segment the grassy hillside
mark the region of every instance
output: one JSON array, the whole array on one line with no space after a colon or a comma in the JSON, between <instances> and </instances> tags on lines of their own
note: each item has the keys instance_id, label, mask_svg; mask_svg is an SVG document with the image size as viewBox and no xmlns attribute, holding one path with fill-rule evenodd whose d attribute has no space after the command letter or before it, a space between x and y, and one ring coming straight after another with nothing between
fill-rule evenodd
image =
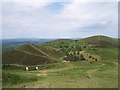
<instances>
[{"instance_id":1,"label":"grassy hillside","mask_svg":"<svg viewBox=\"0 0 120 90\"><path fill-rule=\"evenodd\" d=\"M30 65L37 65L35 64L39 65L37 64L52 63L60 61L56 59L58 59L58 56L62 55L60 54L61 53L57 51L56 53L55 51L48 48L47 51L45 51L46 47L41 47L39 48L34 45L31 46L30 44L26 44L24 45L23 45L19 47L16 48L9 53L3 53L3 64L15 64ZM50 56L53 55L54 55L54 57Z\"/></svg>"},{"instance_id":2,"label":"grassy hillside","mask_svg":"<svg viewBox=\"0 0 120 90\"><path fill-rule=\"evenodd\" d=\"M107 60L114 61L118 62L118 48L98 48L100 49L97 48L95 49L86 49L86 52L88 52L94 55L99 55L100 56L102 60Z\"/></svg>"},{"instance_id":3,"label":"grassy hillside","mask_svg":"<svg viewBox=\"0 0 120 90\"><path fill-rule=\"evenodd\" d=\"M88 59L88 58L86 59L86 54L97 56L97 55L101 57L102 59L107 60L116 60L117 58L118 53L117 51L118 43L117 39L109 38L111 37L101 36L92 36L94 37L90 37L83 39L79 40L61 39L52 41L48 43L42 45L26 44L20 46L13 49L13 46L12 49L9 49L3 50L7 52L3 52L3 64L11 64L9 63L28 65L33 65L37 64L50 63L60 61L61 59L66 60L70 60L72 61ZM88 53L81 55L80 53L81 51L86 52Z\"/></svg>"},{"instance_id":4,"label":"grassy hillside","mask_svg":"<svg viewBox=\"0 0 120 90\"><path fill-rule=\"evenodd\" d=\"M78 41L78 45L80 43L81 44L88 45L93 44L91 45L95 45L95 47L108 48L108 47L111 48L115 48L113 47L117 48L118 46L118 40L110 37L98 35L99 36L94 36L83 39Z\"/></svg>"},{"instance_id":5,"label":"grassy hillside","mask_svg":"<svg viewBox=\"0 0 120 90\"><path fill-rule=\"evenodd\" d=\"M63 56L63 53L58 49L53 47L47 46L41 46L35 45L36 48L43 51L44 52L51 57L53 57L57 59L61 59L59 58Z\"/></svg>"},{"instance_id":6,"label":"grassy hillside","mask_svg":"<svg viewBox=\"0 0 120 90\"><path fill-rule=\"evenodd\" d=\"M117 64L110 62L98 62L91 64L88 62L69 62L67 63L62 63L52 64L51 67L45 68L47 69L39 70L36 71L36 70L25 72L27 71L14 70L6 71L3 73L5 77L5 80L3 84L3 88L7 87L10 88L117 88L118 84L118 80L117 79L118 77ZM9 77L9 81L8 79L7 77ZM15 78L12 77L15 76ZM19 80L16 80L17 79Z\"/></svg>"},{"instance_id":7,"label":"grassy hillside","mask_svg":"<svg viewBox=\"0 0 120 90\"><path fill-rule=\"evenodd\" d=\"M30 44L27 44L23 45L19 47L18 47L15 49L22 52L23 51L31 53L36 55L47 56L44 54L38 50L37 51L35 47L34 49L34 46Z\"/></svg>"},{"instance_id":8,"label":"grassy hillside","mask_svg":"<svg viewBox=\"0 0 120 90\"><path fill-rule=\"evenodd\" d=\"M89 44L95 45L99 47L118 47L118 39L113 38L105 36L99 35L97 36L93 36L85 38L79 40L65 39L61 39L52 41L48 43L48 45L52 45L56 47L59 46L61 45L59 44L63 44L76 45L91 45Z\"/></svg>"},{"instance_id":9,"label":"grassy hillside","mask_svg":"<svg viewBox=\"0 0 120 90\"><path fill-rule=\"evenodd\" d=\"M25 44L15 48L9 50L9 54L6 49L6 51L3 55L3 67L3 88L7 88L5 87L12 88L117 88L118 86L118 43L117 39L109 38L111 37L101 36L92 36L94 37L90 37L78 40L63 39L57 40L52 41L41 45L31 44ZM29 68L29 71L25 71L25 68L26 64ZM40 69L36 70L35 70L36 65Z\"/></svg>"},{"instance_id":10,"label":"grassy hillside","mask_svg":"<svg viewBox=\"0 0 120 90\"><path fill-rule=\"evenodd\" d=\"M63 39L53 41L46 44L46 46L50 46L62 51L66 57L66 60L70 60L74 61L79 60L84 60L84 57L87 61L89 58L89 57L94 56L93 58L98 56L103 60L117 60L118 56L118 41L117 39L105 36L97 35L99 36L94 36L78 40L68 40L70 39L62 40ZM84 55L82 55L80 54L81 50L83 52L87 52L82 54Z\"/></svg>"}]
</instances>

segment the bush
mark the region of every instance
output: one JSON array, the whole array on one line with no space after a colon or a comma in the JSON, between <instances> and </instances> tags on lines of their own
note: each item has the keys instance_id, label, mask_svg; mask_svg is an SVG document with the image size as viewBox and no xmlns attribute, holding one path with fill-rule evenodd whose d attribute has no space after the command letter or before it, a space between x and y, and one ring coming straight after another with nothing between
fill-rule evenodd
<instances>
[{"instance_id":1,"label":"bush","mask_svg":"<svg viewBox=\"0 0 120 90\"><path fill-rule=\"evenodd\" d=\"M81 57L81 61L85 61L85 58L83 57Z\"/></svg>"}]
</instances>

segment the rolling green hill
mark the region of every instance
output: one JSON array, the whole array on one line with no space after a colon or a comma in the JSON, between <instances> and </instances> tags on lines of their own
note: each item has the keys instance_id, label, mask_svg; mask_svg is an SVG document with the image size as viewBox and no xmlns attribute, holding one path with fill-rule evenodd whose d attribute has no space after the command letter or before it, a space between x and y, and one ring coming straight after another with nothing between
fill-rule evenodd
<instances>
[{"instance_id":1,"label":"rolling green hill","mask_svg":"<svg viewBox=\"0 0 120 90\"><path fill-rule=\"evenodd\" d=\"M113 47L117 48L118 46L118 40L114 38L109 37L105 36L99 35L98 36L94 36L86 38L83 39L78 41L77 43L80 44L78 43L82 44L89 45L91 44L96 46L94 47L108 48L115 48Z\"/></svg>"},{"instance_id":2,"label":"rolling green hill","mask_svg":"<svg viewBox=\"0 0 120 90\"><path fill-rule=\"evenodd\" d=\"M113 38L105 36L97 35L99 36L95 36L84 38L85 39L75 40L68 40L70 39L62 40L63 39L53 41L46 44L46 45L57 48L63 52L67 57L67 61L69 59L73 59L74 57L74 60L72 61L79 59L77 60L81 60L81 58L79 58L80 56L79 57L75 55L79 55L79 52L82 51L87 52L87 54L96 56L96 55L101 57L102 60L117 60L118 56L117 58L118 54L118 47L119 47L118 43L118 39ZM69 53L73 53L73 55L69 55ZM85 57L85 54L84 55Z\"/></svg>"},{"instance_id":3,"label":"rolling green hill","mask_svg":"<svg viewBox=\"0 0 120 90\"><path fill-rule=\"evenodd\" d=\"M5 54L3 54L3 64L15 64L30 65L35 65L47 63L54 63L59 61L58 59L61 54L59 51L49 50L49 47L48 49L45 47L39 47L39 48L34 45L30 44L26 44L24 45L23 45L19 47L16 48L9 53ZM54 57L51 56L54 55Z\"/></svg>"},{"instance_id":4,"label":"rolling green hill","mask_svg":"<svg viewBox=\"0 0 120 90\"><path fill-rule=\"evenodd\" d=\"M91 54L89 55L98 55L103 59L107 60L108 59L116 60L117 58L116 56L118 55L117 51L118 43L117 39L115 39L105 36L93 36L91 37L90 37L78 40L64 39L54 40L45 44L41 45L27 44L22 45L15 48L9 49L11 50L8 54L7 52L3 53L3 64L14 64L31 65L36 65L46 63L51 63L60 61L65 59L66 60L71 59L73 61L80 60L85 60L80 58L84 58L78 55L80 51L85 51L89 53ZM71 56L70 53L73 53ZM65 56L66 58L66 59L64 58ZM112 48L114 49L111 49Z\"/></svg>"},{"instance_id":5,"label":"rolling green hill","mask_svg":"<svg viewBox=\"0 0 120 90\"><path fill-rule=\"evenodd\" d=\"M94 37L90 37L78 40L63 39L55 40L45 43L41 45L37 44L26 44L13 48L7 47L6 49L4 46L3 59L3 84L3 88L55 88L117 88L118 86L118 64L119 66L118 59L118 43L117 39L109 38L111 37L101 36L92 36ZM25 66L29 66L29 70L25 72ZM40 69L36 70L35 69L36 65Z\"/></svg>"},{"instance_id":6,"label":"rolling green hill","mask_svg":"<svg viewBox=\"0 0 120 90\"><path fill-rule=\"evenodd\" d=\"M46 44L49 45L59 48L57 47L61 47L59 46L63 45L65 46L69 44L69 46L74 46L72 45L79 46L84 45L88 46L93 45L94 47L109 48L117 48L119 46L120 47L118 44L118 39L105 36L99 35L95 36L93 36L85 38L78 40L67 39L63 40L65 39L60 39L52 41Z\"/></svg>"}]
</instances>

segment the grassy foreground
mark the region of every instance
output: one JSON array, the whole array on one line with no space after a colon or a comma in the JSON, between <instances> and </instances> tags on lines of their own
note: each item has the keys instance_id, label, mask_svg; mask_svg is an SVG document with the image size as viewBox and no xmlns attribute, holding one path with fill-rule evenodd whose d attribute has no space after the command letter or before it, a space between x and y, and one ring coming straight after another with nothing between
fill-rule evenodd
<instances>
[{"instance_id":1,"label":"grassy foreground","mask_svg":"<svg viewBox=\"0 0 120 90\"><path fill-rule=\"evenodd\" d=\"M65 62L54 64L50 64L48 68L41 70L25 71L19 70L15 70L3 71L3 76L6 76L2 78L5 80L4 81L3 84L3 88L117 88L118 86L118 64L117 62L103 61L96 62L91 64L91 63L84 61L80 61L76 62Z\"/></svg>"}]
</instances>

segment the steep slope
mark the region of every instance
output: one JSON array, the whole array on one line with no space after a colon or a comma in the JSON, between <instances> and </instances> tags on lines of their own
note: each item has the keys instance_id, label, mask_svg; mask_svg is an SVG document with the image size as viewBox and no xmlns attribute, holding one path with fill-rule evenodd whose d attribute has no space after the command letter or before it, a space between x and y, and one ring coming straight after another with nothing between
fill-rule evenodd
<instances>
[{"instance_id":1,"label":"steep slope","mask_svg":"<svg viewBox=\"0 0 120 90\"><path fill-rule=\"evenodd\" d=\"M57 59L60 59L63 55L64 54L60 51L62 50L59 50L59 49L48 46L43 46L33 45L37 48L36 49L40 50L44 52L51 57L53 57Z\"/></svg>"},{"instance_id":2,"label":"steep slope","mask_svg":"<svg viewBox=\"0 0 120 90\"><path fill-rule=\"evenodd\" d=\"M46 47L43 47L37 48L37 46L30 44L25 44L27 45L23 45L19 47L18 47L11 51L11 53L5 54L3 54L3 64L15 64L30 65L34 65L50 63L54 63L60 61L57 59L60 59L56 56L57 57L52 56L54 55L59 55L58 56L61 54L60 53L59 51L55 52L52 50L51 51L49 50L43 50L41 49L46 49ZM50 53L52 54L54 54L52 55L50 55ZM49 51L49 53L47 52Z\"/></svg>"},{"instance_id":3,"label":"steep slope","mask_svg":"<svg viewBox=\"0 0 120 90\"><path fill-rule=\"evenodd\" d=\"M33 46L35 45L30 44L27 44L23 45L19 47L16 48L16 50L26 52L27 52L37 55L46 56L48 55L44 54L45 53L41 51L36 49L37 48Z\"/></svg>"}]
</instances>

